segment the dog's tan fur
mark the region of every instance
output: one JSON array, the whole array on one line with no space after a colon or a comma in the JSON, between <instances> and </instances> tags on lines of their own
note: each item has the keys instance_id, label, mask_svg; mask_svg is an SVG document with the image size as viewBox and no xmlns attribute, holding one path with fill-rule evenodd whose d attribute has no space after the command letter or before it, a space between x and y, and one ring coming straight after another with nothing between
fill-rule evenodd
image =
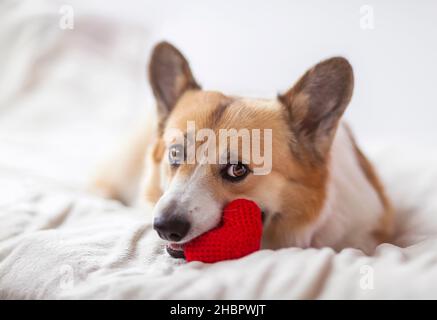
<instances>
[{"instance_id":1,"label":"dog's tan fur","mask_svg":"<svg viewBox=\"0 0 437 320\"><path fill-rule=\"evenodd\" d=\"M186 130L187 121L195 121L196 128L210 128L217 132L222 128L273 129L273 160L271 173L264 176L249 175L246 179L238 183L224 182L220 177L217 165L208 164L204 178L210 190L214 190L214 200L223 205L232 200L241 197L255 200L261 207L269 210L263 236L263 246L269 248L278 248L291 245L306 246L311 245L311 240L304 245L299 241L290 241L290 235L297 237L317 224L324 209L327 196L331 157L330 151L341 116L352 95L353 79L351 66L342 58L335 58L324 62L309 70L294 87L276 100L250 99L227 96L218 92L201 90L193 76L187 62L177 50L167 43L161 43L154 50L150 67L150 80L158 103L159 125L146 156L146 176L138 198L156 203L163 194L162 181L172 182L173 177L190 177L198 164L183 164L178 169L170 168L166 162L166 154L172 138L167 136L167 132L172 129ZM370 236L377 237L376 243L388 240L392 223L392 210L384 189L373 168L356 143L349 129L349 134L359 166L378 196L382 209L378 214L379 220ZM144 148L139 146L130 152L137 155L130 157L132 168L125 169L131 175L139 176L142 162L139 156ZM113 186L114 181L105 182L105 178L99 178L98 182L100 189L110 190L109 195L116 198L121 196L116 192L121 188ZM327 108L333 108L322 117L319 113L320 104L326 102ZM324 87L318 87L320 83L329 83ZM249 167L255 166L250 162Z\"/></svg>"},{"instance_id":2,"label":"dog's tan fur","mask_svg":"<svg viewBox=\"0 0 437 320\"><path fill-rule=\"evenodd\" d=\"M385 242L390 241L390 236L392 235L394 223L394 211L387 195L384 189L383 185L378 176L375 170L369 161L363 153L359 147L352 133L351 129L347 125L347 130L350 137L353 143L356 156L361 168L369 181L376 190L381 202L383 205L384 210L381 216L380 223L379 227L375 230L374 235L378 242Z\"/></svg>"}]
</instances>

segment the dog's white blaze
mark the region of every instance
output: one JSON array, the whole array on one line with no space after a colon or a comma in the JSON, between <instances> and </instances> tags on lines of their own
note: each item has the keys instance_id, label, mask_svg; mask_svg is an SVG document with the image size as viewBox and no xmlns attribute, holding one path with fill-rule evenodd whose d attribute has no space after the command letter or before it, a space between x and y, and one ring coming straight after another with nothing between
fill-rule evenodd
<instances>
[{"instance_id":1,"label":"dog's white blaze","mask_svg":"<svg viewBox=\"0 0 437 320\"><path fill-rule=\"evenodd\" d=\"M207 182L205 179L205 175L206 166L198 164L193 173L187 177L180 177L176 176L172 181L154 208L154 217L159 216L171 202L176 202L178 206L181 206L182 210L186 216L191 225L190 231L179 243L184 243L189 241L209 230L215 227L220 223L221 215L221 207L217 201L213 198Z\"/></svg>"},{"instance_id":2,"label":"dog's white blaze","mask_svg":"<svg viewBox=\"0 0 437 320\"><path fill-rule=\"evenodd\" d=\"M329 175L327 187L327 197L318 221L301 235L300 241L309 246L319 247L328 246L338 250L349 246L362 249L367 252L371 252L376 245L376 240L371 235L378 224L384 209L377 192L368 180L358 162L355 152L353 143L350 138L344 124L340 124L332 146Z\"/></svg>"},{"instance_id":3,"label":"dog's white blaze","mask_svg":"<svg viewBox=\"0 0 437 320\"><path fill-rule=\"evenodd\" d=\"M252 108L260 108L258 109L263 110L270 109L280 111L283 107L281 103L280 103L276 100L263 99L255 98L257 99L251 98L244 98L238 97L238 98L242 104L249 106Z\"/></svg>"}]
</instances>

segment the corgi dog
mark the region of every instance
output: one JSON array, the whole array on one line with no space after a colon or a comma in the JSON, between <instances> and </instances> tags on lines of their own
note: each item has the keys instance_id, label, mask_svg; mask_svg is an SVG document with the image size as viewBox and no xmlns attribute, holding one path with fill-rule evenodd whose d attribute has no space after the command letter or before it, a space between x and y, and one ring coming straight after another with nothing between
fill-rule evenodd
<instances>
[{"instance_id":1,"label":"corgi dog","mask_svg":"<svg viewBox=\"0 0 437 320\"><path fill-rule=\"evenodd\" d=\"M315 248L330 247L337 251L348 247L360 249L370 255L379 243L389 240L393 223L392 207L381 182L371 164L359 148L350 129L341 118L351 99L354 83L352 67L345 58L335 57L321 62L310 69L288 90L274 99L258 99L230 96L220 92L203 90L196 80L185 57L173 45L163 41L153 48L149 66L149 79L157 104L156 130L149 125L147 133L139 132L117 162L111 161L111 171L103 171L95 181L96 187L111 197L124 200L128 190L133 190L133 185L139 185L138 199L153 203L154 228L162 239L168 242L167 251L174 257L181 257L182 245L214 228L220 223L223 207L233 199L244 198L255 201L261 209L263 220L262 248L275 249L287 247ZM239 145L224 148L225 155L217 154L226 161L211 163L203 161L188 162L183 155L190 143L196 145L200 141L188 141L187 122L193 122L197 130L207 128L216 134L223 129L271 130L269 142L263 136L261 144L270 144L272 157L270 167L267 174L254 174L257 165ZM240 153L234 162L229 162L229 154ZM182 133L182 138L174 136L174 132Z\"/></svg>"}]
</instances>

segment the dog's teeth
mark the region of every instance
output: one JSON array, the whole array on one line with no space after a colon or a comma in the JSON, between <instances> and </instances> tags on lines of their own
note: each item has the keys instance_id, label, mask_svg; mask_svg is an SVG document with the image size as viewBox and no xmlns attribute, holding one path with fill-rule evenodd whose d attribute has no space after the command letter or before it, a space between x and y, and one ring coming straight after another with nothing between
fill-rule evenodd
<instances>
[{"instance_id":1,"label":"dog's teeth","mask_svg":"<svg viewBox=\"0 0 437 320\"><path fill-rule=\"evenodd\" d=\"M168 245L171 249L176 250L183 251L183 246L179 244L173 243L169 243Z\"/></svg>"},{"instance_id":2,"label":"dog's teeth","mask_svg":"<svg viewBox=\"0 0 437 320\"><path fill-rule=\"evenodd\" d=\"M184 251L181 249L174 249L170 246L172 245L170 244L166 246L166 250L171 257L176 258L185 258Z\"/></svg>"}]
</instances>

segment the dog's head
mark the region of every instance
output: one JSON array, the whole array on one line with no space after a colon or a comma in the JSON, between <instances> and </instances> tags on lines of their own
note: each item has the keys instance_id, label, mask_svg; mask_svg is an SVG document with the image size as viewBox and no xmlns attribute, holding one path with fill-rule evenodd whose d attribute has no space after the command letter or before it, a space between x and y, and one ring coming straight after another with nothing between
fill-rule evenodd
<instances>
[{"instance_id":1,"label":"dog's head","mask_svg":"<svg viewBox=\"0 0 437 320\"><path fill-rule=\"evenodd\" d=\"M316 220L324 201L330 148L340 119L350 100L353 88L353 73L350 64L343 58L334 58L321 62L306 72L292 88L275 99L249 99L225 95L219 92L203 90L194 78L187 61L181 53L169 43L164 42L157 45L152 54L149 69L150 82L157 101L159 120L159 138L154 148L154 161L159 162L161 196L155 207L154 226L161 237L173 243L185 243L218 225L220 221L223 207L235 198L245 198L253 200L259 205L263 213L264 227L263 241L266 247L279 247L289 242L289 237ZM230 136L224 137L229 132L237 133L237 143L232 144Z\"/></svg>"}]
</instances>

